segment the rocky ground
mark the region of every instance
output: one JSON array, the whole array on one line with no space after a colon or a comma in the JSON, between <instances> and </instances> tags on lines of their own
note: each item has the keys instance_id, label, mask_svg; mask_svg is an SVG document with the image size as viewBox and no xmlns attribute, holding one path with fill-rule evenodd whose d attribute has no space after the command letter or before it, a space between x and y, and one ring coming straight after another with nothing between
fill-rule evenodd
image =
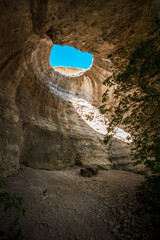
<instances>
[{"instance_id":1,"label":"rocky ground","mask_svg":"<svg viewBox=\"0 0 160 240\"><path fill-rule=\"evenodd\" d=\"M59 171L53 171L37 170L25 167L22 168L18 175L7 179L8 186L5 189L24 198L26 211L25 216L20 217L19 226L22 231L22 235L19 239L32 240L46 240L50 239L61 240L69 239L92 240L114 240L119 239L123 240L136 239L146 240L152 239L152 233L149 224L148 216L141 216L140 211L141 206L136 199L136 188L144 179L143 175L135 174L130 172L114 170L108 171L103 170L99 171L97 175L90 178L85 178L79 175L80 167L74 167ZM6 228L12 217L11 211L4 215L2 210L0 219L1 229Z\"/></svg>"}]
</instances>

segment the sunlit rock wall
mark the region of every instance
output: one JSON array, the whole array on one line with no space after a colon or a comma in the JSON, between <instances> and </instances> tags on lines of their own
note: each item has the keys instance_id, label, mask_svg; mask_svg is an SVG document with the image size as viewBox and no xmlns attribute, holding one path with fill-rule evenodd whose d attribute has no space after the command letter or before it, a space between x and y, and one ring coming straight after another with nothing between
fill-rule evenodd
<instances>
[{"instance_id":1,"label":"sunlit rock wall","mask_svg":"<svg viewBox=\"0 0 160 240\"><path fill-rule=\"evenodd\" d=\"M110 62L107 60L108 56L117 56L122 46L129 38L133 38L142 33L143 27L143 20L147 11L143 11L151 2L141 0L137 1L129 0L118 1L118 0L107 1L103 0L98 1L84 0L80 1L48 0L19 0L15 1L5 0L0 0L0 31L1 35L0 42L0 127L0 172L5 175L16 173L19 168L19 163L22 162L32 167L49 169L62 168L73 164L77 153L79 153L84 163L95 163L103 166L107 168L111 166L105 146L102 143L102 135L90 128L83 119L81 119L72 103L71 98L83 98L95 107L99 107L101 103L101 96L104 89L101 84L104 79L108 76L110 69ZM49 63L49 56L53 42L56 44L68 45L94 54L94 62L92 68L83 75L75 77L66 77L55 72L51 67Z\"/></svg>"}]
</instances>

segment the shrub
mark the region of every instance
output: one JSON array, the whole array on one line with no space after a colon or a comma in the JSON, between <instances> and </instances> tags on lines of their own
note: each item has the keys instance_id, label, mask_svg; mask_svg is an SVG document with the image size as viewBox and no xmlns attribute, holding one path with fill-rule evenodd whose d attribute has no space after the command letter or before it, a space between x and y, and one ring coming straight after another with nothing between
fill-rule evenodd
<instances>
[{"instance_id":1,"label":"shrub","mask_svg":"<svg viewBox=\"0 0 160 240\"><path fill-rule=\"evenodd\" d=\"M78 166L83 166L83 162L81 160L81 156L78 152L75 157L75 165Z\"/></svg>"},{"instance_id":2,"label":"shrub","mask_svg":"<svg viewBox=\"0 0 160 240\"><path fill-rule=\"evenodd\" d=\"M151 36L146 39L135 44L135 47L131 51L128 58L128 62L125 67L118 72L114 71L113 75L108 78L104 81L104 84L109 87L114 86L113 96L117 103L111 107L107 107L108 94L108 90L103 94L103 98L102 100L103 104L100 109L102 113L111 112L111 120L107 129L109 133L114 132L114 128L118 126L123 125L126 131L131 134L132 141L130 144L132 151L132 155L137 164L144 163L146 167L150 168L153 173L160 173L160 97L160 49L159 47L160 37ZM104 141L107 145L109 143L111 137L107 135Z\"/></svg>"},{"instance_id":3,"label":"shrub","mask_svg":"<svg viewBox=\"0 0 160 240\"><path fill-rule=\"evenodd\" d=\"M3 207L5 212L9 210L13 211L13 209L15 209L17 213L15 220L14 220L9 228L9 230L8 232L0 230L0 240L14 239L18 240L20 238L21 234L21 230L19 226L18 220L19 220L20 215L23 215L24 217L25 211L25 210L23 206L24 201L22 197L18 197L14 194L15 195L10 195L10 193L2 191L0 193L0 206L2 206ZM6 184L3 178L1 176L0 178L0 189L6 186Z\"/></svg>"}]
</instances>

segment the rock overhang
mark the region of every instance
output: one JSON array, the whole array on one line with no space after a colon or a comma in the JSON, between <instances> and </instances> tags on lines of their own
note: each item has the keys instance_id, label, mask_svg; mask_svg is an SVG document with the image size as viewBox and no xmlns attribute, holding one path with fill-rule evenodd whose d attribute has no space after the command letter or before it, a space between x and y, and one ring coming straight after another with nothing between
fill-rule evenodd
<instances>
[{"instance_id":1,"label":"rock overhang","mask_svg":"<svg viewBox=\"0 0 160 240\"><path fill-rule=\"evenodd\" d=\"M96 159L101 158L101 165L105 157L102 152L106 150L102 147L100 151L94 151L102 140L99 134L95 138L95 133L85 125L83 121L79 119L75 109L71 107L70 102L66 101L56 94L53 95L50 88L46 83L54 84L67 93L76 94L85 99L98 108L101 103L101 98L103 90L102 83L103 79L110 74L109 65L109 60L105 61L110 54L113 59L119 55L124 44L129 39L133 39L142 34L144 23L143 18L147 12L143 10L151 4L144 0L136 1L130 0L120 1L116 0L112 1L96 1L94 6L90 0L81 2L73 1L41 1L34 0L28 1L19 0L14 2L6 1L0 3L1 15L1 23L0 30L2 33L0 43L0 47L1 61L0 65L1 113L0 119L2 128L1 141L1 152L0 165L1 171L7 175L18 170L19 166L19 161L28 163L34 167L39 167L50 168L67 166L73 163L76 152L80 151L84 153L84 149L92 149ZM71 78L70 85L68 80L69 76L61 76L52 69L49 63L49 56L53 43L64 45L66 44L84 51L90 51L94 56L95 60L93 66L81 76ZM90 153L86 151L85 159L91 159ZM72 129L74 125L76 129Z\"/></svg>"}]
</instances>

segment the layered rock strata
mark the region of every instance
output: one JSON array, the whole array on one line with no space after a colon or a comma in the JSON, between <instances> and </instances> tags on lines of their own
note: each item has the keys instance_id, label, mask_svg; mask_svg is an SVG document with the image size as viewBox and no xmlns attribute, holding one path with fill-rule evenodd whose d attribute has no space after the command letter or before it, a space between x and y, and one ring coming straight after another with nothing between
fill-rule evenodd
<instances>
[{"instance_id":1,"label":"layered rock strata","mask_svg":"<svg viewBox=\"0 0 160 240\"><path fill-rule=\"evenodd\" d=\"M6 176L17 172L21 162L33 167L38 168L52 169L57 168L59 169L73 164L77 153L81 155L83 161L87 164L91 162L102 165L107 168L111 167L106 148L102 143L103 136L89 127L83 119L81 119L72 103L71 99L83 99L96 107L100 106L103 89L102 82L108 75L110 70L110 62L106 59L111 56L118 56L121 46L129 39L141 33L143 29L143 20L148 12L143 9L148 7L148 1L141 0L109 1L102 0L100 1L82 0L81 2L72 0L68 1L50 0L25 0L27 1L19 0L16 1L4 0L0 2L0 31L1 35L0 42L0 144L0 172ZM49 64L49 56L53 43L72 46L84 51L88 51L94 54L94 61L92 67L84 73L74 77L66 76L55 71Z\"/></svg>"}]
</instances>

